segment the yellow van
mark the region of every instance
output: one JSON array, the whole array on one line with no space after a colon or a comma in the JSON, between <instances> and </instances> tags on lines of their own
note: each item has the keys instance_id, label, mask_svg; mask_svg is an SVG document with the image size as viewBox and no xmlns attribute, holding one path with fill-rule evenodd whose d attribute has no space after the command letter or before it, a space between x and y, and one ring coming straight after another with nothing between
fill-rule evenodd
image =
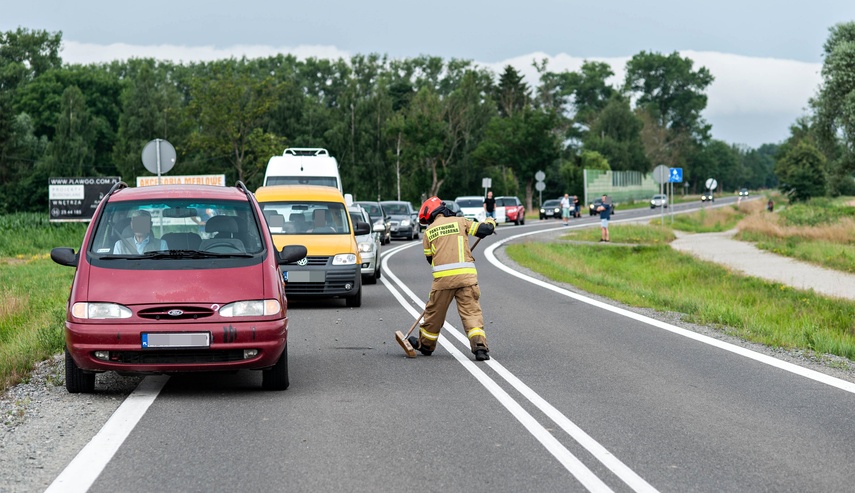
<instances>
[{"instance_id":1,"label":"yellow van","mask_svg":"<svg viewBox=\"0 0 855 493\"><path fill-rule=\"evenodd\" d=\"M304 298L344 298L348 307L359 307L361 303L361 260L355 236L371 233L371 225L362 221L352 225L345 198L337 188L317 185L278 185L261 187L254 193L262 209L275 245L280 250L282 246L298 243L307 247L307 257L297 262L280 266L286 286L286 294L289 299Z\"/></svg>"}]
</instances>

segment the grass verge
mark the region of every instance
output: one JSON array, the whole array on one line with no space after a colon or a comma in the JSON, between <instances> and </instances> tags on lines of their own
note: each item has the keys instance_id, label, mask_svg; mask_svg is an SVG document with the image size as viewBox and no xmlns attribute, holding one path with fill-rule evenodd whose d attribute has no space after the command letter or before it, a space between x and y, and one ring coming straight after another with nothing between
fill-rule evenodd
<instances>
[{"instance_id":1,"label":"grass verge","mask_svg":"<svg viewBox=\"0 0 855 493\"><path fill-rule=\"evenodd\" d=\"M682 313L684 321L718 328L731 335L773 347L808 350L823 354L827 353L855 360L855 302L837 300L794 289L780 284L734 274L715 264L698 260L673 250L669 246L652 244L627 246L529 242L507 246L507 254L517 263L556 281L570 284L588 292L604 296L632 306Z\"/></svg>"},{"instance_id":2,"label":"grass verge","mask_svg":"<svg viewBox=\"0 0 855 493\"><path fill-rule=\"evenodd\" d=\"M74 270L53 263L45 254L31 257L0 260L0 292L5 303L0 309L0 391L27 379L35 363L62 351L64 344L64 332L65 310Z\"/></svg>"}]
</instances>

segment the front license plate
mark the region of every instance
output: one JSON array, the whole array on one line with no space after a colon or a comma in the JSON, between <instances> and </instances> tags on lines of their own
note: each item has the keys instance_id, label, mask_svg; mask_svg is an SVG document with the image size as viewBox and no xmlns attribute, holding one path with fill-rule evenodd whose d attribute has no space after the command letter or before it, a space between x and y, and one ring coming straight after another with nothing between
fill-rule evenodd
<instances>
[{"instance_id":1,"label":"front license plate","mask_svg":"<svg viewBox=\"0 0 855 493\"><path fill-rule=\"evenodd\" d=\"M295 271L293 272L289 272L287 281L293 283L310 283L325 282L325 271Z\"/></svg>"},{"instance_id":2,"label":"front license plate","mask_svg":"<svg viewBox=\"0 0 855 493\"><path fill-rule=\"evenodd\" d=\"M200 347L210 347L210 333L206 332L193 333L187 332L185 333L142 333L142 348L177 348Z\"/></svg>"}]
</instances>

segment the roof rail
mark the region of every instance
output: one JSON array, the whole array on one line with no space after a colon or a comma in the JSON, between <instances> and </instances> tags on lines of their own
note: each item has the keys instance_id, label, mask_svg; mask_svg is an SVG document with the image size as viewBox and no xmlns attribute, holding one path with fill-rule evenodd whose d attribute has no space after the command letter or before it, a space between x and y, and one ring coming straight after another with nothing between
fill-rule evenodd
<instances>
[{"instance_id":1,"label":"roof rail","mask_svg":"<svg viewBox=\"0 0 855 493\"><path fill-rule=\"evenodd\" d=\"M282 155L307 156L330 156L327 150L323 148L286 148Z\"/></svg>"}]
</instances>

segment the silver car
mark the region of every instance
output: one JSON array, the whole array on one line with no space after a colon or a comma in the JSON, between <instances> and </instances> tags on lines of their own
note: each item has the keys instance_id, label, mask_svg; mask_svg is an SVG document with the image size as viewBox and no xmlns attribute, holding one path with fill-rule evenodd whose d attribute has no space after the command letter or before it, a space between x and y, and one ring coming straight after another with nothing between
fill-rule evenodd
<instances>
[{"instance_id":1,"label":"silver car","mask_svg":"<svg viewBox=\"0 0 855 493\"><path fill-rule=\"evenodd\" d=\"M368 234L355 236L357 243L361 259L361 270L362 280L364 284L376 284L377 280L381 277L380 254L381 240L381 235L385 229L384 225L380 223L374 223L372 232ZM361 207L357 205L353 205L347 208L353 224L359 221L371 224L370 217L366 211Z\"/></svg>"},{"instance_id":2,"label":"silver car","mask_svg":"<svg viewBox=\"0 0 855 493\"><path fill-rule=\"evenodd\" d=\"M373 224L380 223L384 225L384 230L381 234L381 244L389 244L391 241L391 219L384 209L382 204L380 202L366 201L358 201L353 203L355 205L359 205L367 212Z\"/></svg>"},{"instance_id":3,"label":"silver car","mask_svg":"<svg viewBox=\"0 0 855 493\"><path fill-rule=\"evenodd\" d=\"M658 207L668 208L668 198L666 194L654 194L650 202L651 209Z\"/></svg>"}]
</instances>

